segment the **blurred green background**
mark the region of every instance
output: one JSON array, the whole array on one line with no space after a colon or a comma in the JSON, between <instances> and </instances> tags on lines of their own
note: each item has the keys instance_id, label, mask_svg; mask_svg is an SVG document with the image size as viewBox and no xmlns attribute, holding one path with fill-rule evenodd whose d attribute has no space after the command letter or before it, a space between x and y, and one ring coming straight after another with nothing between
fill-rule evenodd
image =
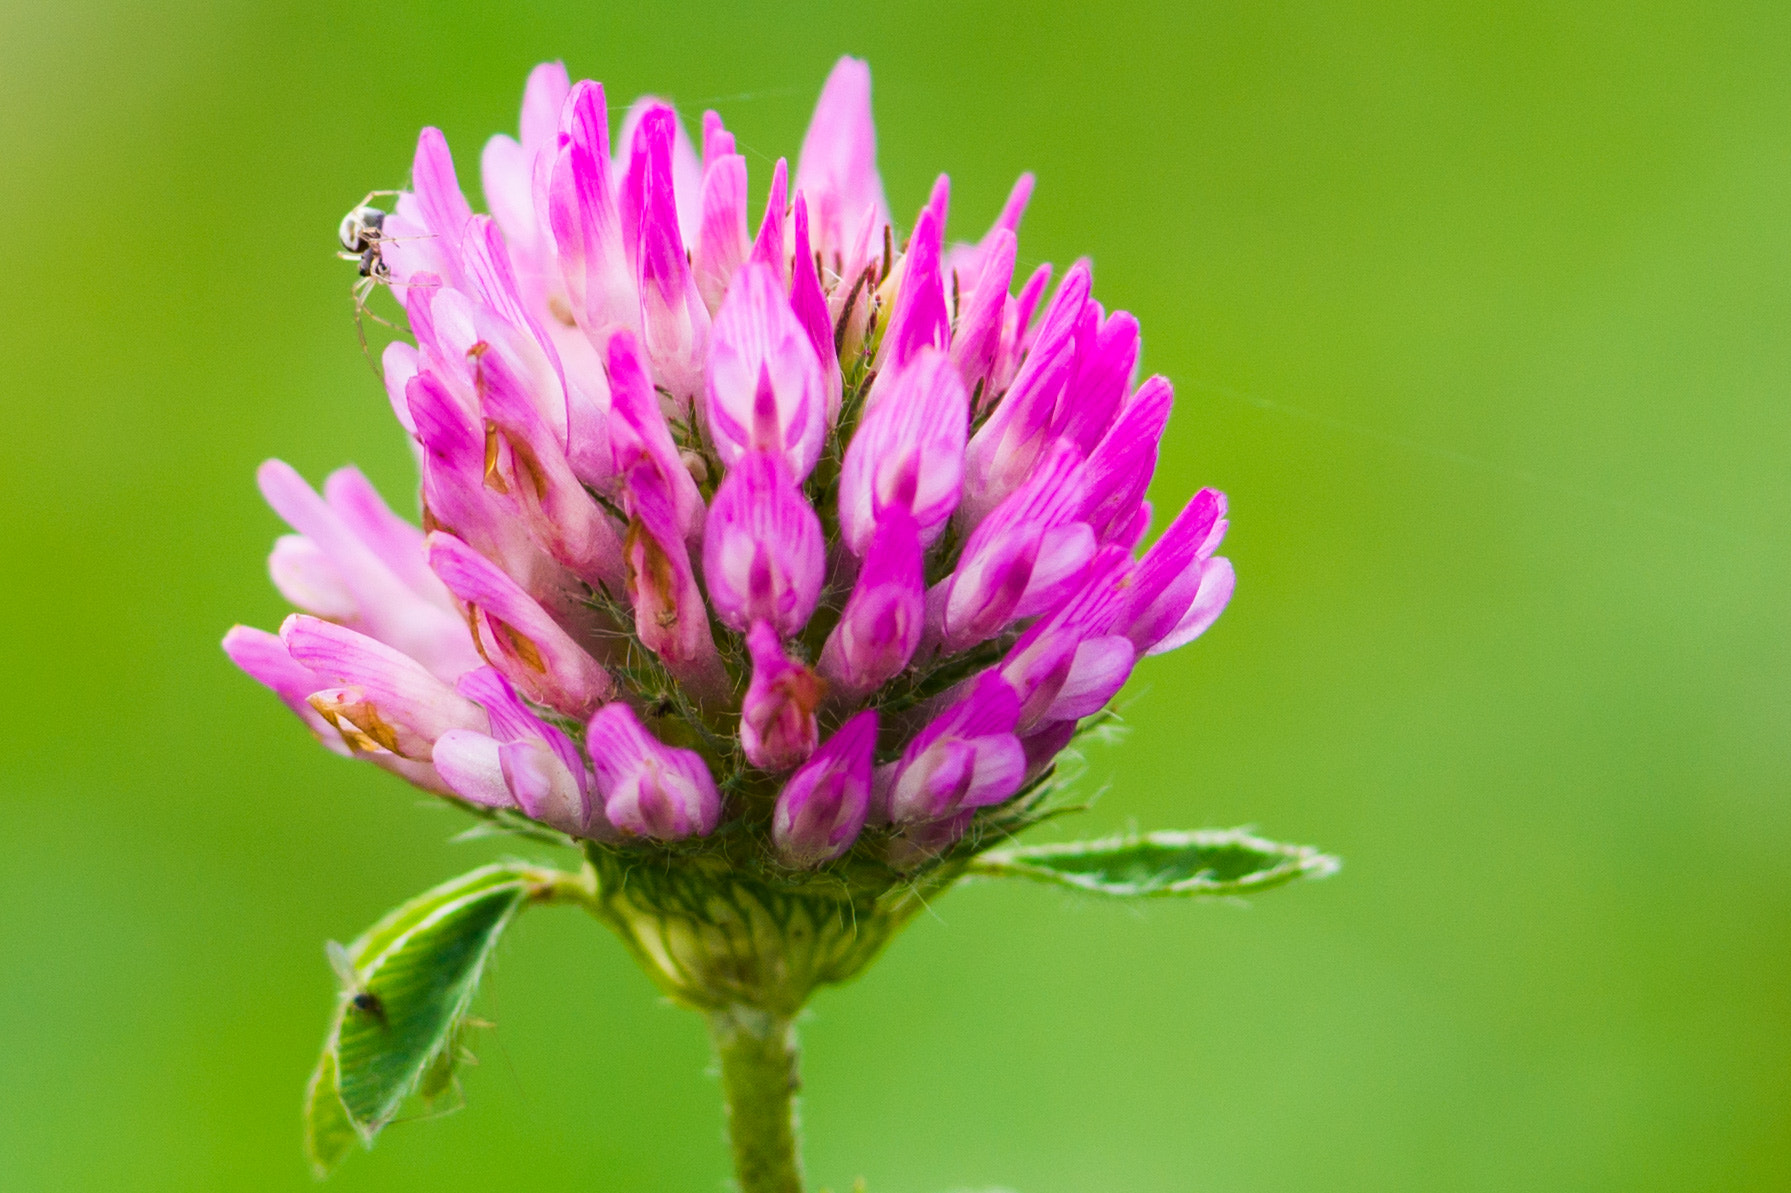
<instances>
[{"instance_id":1,"label":"blurred green background","mask_svg":"<svg viewBox=\"0 0 1791 1193\"><path fill-rule=\"evenodd\" d=\"M333 992L321 945L494 851L445 841L461 824L375 771L331 758L217 650L229 623L278 624L261 558L279 527L253 491L253 465L277 453L312 477L354 460L401 503L414 483L404 446L356 344L335 222L365 190L402 184L417 127L440 124L469 178L486 135L513 128L526 69L555 56L623 100L646 89L725 114L764 187L770 158L795 151L820 81L841 51L872 60L884 179L904 220L939 169L954 176L953 234L978 235L1021 169L1040 174L1022 259L1095 259L1098 295L1141 316L1148 368L1171 375L1181 398L1155 492L1165 504L1208 482L1230 491L1239 596L1206 640L1140 671L1128 745L1093 758L1111 793L1070 831L1248 823L1346 856L1339 878L1238 905L1113 907L1027 887L955 891L860 983L819 996L806 1030L808 1161L815 1184L909 1193L1000 1185L1032 1193L1286 1190L1777 1190L1791 1187L1791 834L1786 531L1791 515L1791 11L1781 4L791 5L744 8L73 1L0 11L0 401L8 445L0 472L0 702L0 1189L302 1190L297 1107ZM338 1190L719 1189L725 1170L717 1091L700 1022L665 1005L597 925L566 911L524 918L480 1004L494 1021L459 1116L396 1127L334 1178Z\"/></svg>"}]
</instances>

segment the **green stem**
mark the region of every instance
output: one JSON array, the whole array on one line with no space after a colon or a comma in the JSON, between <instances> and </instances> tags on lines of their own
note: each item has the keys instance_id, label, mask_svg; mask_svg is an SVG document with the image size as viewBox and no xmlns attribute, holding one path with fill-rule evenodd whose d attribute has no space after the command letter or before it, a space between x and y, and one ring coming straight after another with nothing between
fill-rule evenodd
<instances>
[{"instance_id":1,"label":"green stem","mask_svg":"<svg viewBox=\"0 0 1791 1193\"><path fill-rule=\"evenodd\" d=\"M796 1137L795 1094L799 1087L797 1037L791 1020L739 1004L707 1015L719 1060L735 1171L741 1193L802 1193L803 1186Z\"/></svg>"}]
</instances>

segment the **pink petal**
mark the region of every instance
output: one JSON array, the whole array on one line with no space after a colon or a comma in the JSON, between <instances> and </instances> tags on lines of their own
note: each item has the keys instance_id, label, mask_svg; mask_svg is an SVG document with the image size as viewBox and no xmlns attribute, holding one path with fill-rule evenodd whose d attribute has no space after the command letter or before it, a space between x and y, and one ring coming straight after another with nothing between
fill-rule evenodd
<instances>
[{"instance_id":1,"label":"pink petal","mask_svg":"<svg viewBox=\"0 0 1791 1193\"><path fill-rule=\"evenodd\" d=\"M711 110L705 110L702 120L702 143L701 160L705 171L719 158L736 153L735 137L727 131L719 114Z\"/></svg>"},{"instance_id":2,"label":"pink petal","mask_svg":"<svg viewBox=\"0 0 1791 1193\"><path fill-rule=\"evenodd\" d=\"M354 631L297 613L285 620L280 636L293 660L339 688L317 690L308 696L311 704L358 750L382 749L412 759L428 760L434 740L451 728L487 729L485 714L402 652Z\"/></svg>"},{"instance_id":3,"label":"pink petal","mask_svg":"<svg viewBox=\"0 0 1791 1193\"><path fill-rule=\"evenodd\" d=\"M805 199L798 193L794 203L794 248L790 297L793 313L806 332L826 375L826 423L831 426L837 418L842 397L842 378L827 299L822 287L811 242Z\"/></svg>"},{"instance_id":4,"label":"pink petal","mask_svg":"<svg viewBox=\"0 0 1791 1193\"><path fill-rule=\"evenodd\" d=\"M729 284L750 250L747 226L747 171L745 158L737 154L729 153L715 157L705 169L702 199L702 218L694 255L696 282L709 310L718 310Z\"/></svg>"},{"instance_id":5,"label":"pink petal","mask_svg":"<svg viewBox=\"0 0 1791 1193\"><path fill-rule=\"evenodd\" d=\"M382 377L394 414L406 431L414 435L415 428L405 395L408 382L418 371L418 352L415 346L405 341L394 340L383 350L381 364Z\"/></svg>"},{"instance_id":6,"label":"pink petal","mask_svg":"<svg viewBox=\"0 0 1791 1193\"><path fill-rule=\"evenodd\" d=\"M701 384L705 343L709 330L709 314L690 269L674 193L672 160L674 135L683 136L672 109L663 105L650 105L642 111L633 149L629 178L641 187L637 264L641 304L642 341L653 366L655 379L688 409L693 405ZM701 221L699 196L694 192L689 200L695 217L688 242L695 244Z\"/></svg>"},{"instance_id":7,"label":"pink petal","mask_svg":"<svg viewBox=\"0 0 1791 1193\"><path fill-rule=\"evenodd\" d=\"M1048 445L1061 393L1075 373L1075 334L1088 299L1091 276L1085 263L1078 263L1060 285L1037 339L1010 389L967 447L965 511L973 524L1022 483Z\"/></svg>"},{"instance_id":8,"label":"pink petal","mask_svg":"<svg viewBox=\"0 0 1791 1193\"><path fill-rule=\"evenodd\" d=\"M325 686L325 680L294 660L279 636L251 627L236 625L224 636L223 649L232 662L252 678L271 690L333 751L345 755L351 752L340 737L307 701L309 694Z\"/></svg>"},{"instance_id":9,"label":"pink petal","mask_svg":"<svg viewBox=\"0 0 1791 1193\"><path fill-rule=\"evenodd\" d=\"M695 243L700 216L702 176L702 163L674 108L662 100L649 95L638 98L625 114L617 139L620 153L628 153L636 141L639 130L650 114L658 108L670 113L672 134L669 157L670 175L677 212L676 218L681 239L686 243ZM631 158L627 164L631 170L634 163Z\"/></svg>"},{"instance_id":10,"label":"pink petal","mask_svg":"<svg viewBox=\"0 0 1791 1193\"><path fill-rule=\"evenodd\" d=\"M1102 324L1092 344L1078 344L1077 371L1060 400L1060 415L1055 432L1077 444L1086 454L1094 449L1125 403L1140 354L1140 333L1136 318L1124 311L1115 313Z\"/></svg>"},{"instance_id":11,"label":"pink petal","mask_svg":"<svg viewBox=\"0 0 1791 1193\"><path fill-rule=\"evenodd\" d=\"M789 280L789 256L787 239L788 185L786 160L781 158L776 162L760 227L751 249L751 260L764 265L776 276L780 285L787 285Z\"/></svg>"},{"instance_id":12,"label":"pink petal","mask_svg":"<svg viewBox=\"0 0 1791 1193\"><path fill-rule=\"evenodd\" d=\"M713 832L720 819L721 799L705 764L695 752L664 746L643 729L631 708L619 702L605 706L590 721L585 739L609 821L625 833L670 840Z\"/></svg>"},{"instance_id":13,"label":"pink petal","mask_svg":"<svg viewBox=\"0 0 1791 1193\"><path fill-rule=\"evenodd\" d=\"M851 698L864 695L903 671L919 646L925 629L926 600L922 549L913 519L898 511L881 522L870 542L855 586L840 619L825 644L819 661L819 672Z\"/></svg>"},{"instance_id":14,"label":"pink petal","mask_svg":"<svg viewBox=\"0 0 1791 1193\"><path fill-rule=\"evenodd\" d=\"M422 530L394 513L359 469L349 466L337 470L326 477L323 492L325 500L355 534L416 594L450 612L455 612L451 595L427 567Z\"/></svg>"},{"instance_id":15,"label":"pink petal","mask_svg":"<svg viewBox=\"0 0 1791 1193\"><path fill-rule=\"evenodd\" d=\"M818 247L828 261L844 257L868 224L883 226L890 220L876 161L876 136L871 110L871 81L869 67L862 61L845 56L836 63L826 82L804 139L796 175L796 187L810 198Z\"/></svg>"},{"instance_id":16,"label":"pink petal","mask_svg":"<svg viewBox=\"0 0 1791 1193\"><path fill-rule=\"evenodd\" d=\"M610 164L606 106L602 86L585 80L572 89L563 113L562 136L547 172L549 225L561 264L563 280L572 314L595 346L602 347L612 329L638 327L639 305Z\"/></svg>"},{"instance_id":17,"label":"pink petal","mask_svg":"<svg viewBox=\"0 0 1791 1193\"><path fill-rule=\"evenodd\" d=\"M583 835L590 819L588 798L577 776L545 743L535 739L524 739L499 745L498 756L502 775L508 789L526 814L533 819L573 835Z\"/></svg>"},{"instance_id":18,"label":"pink petal","mask_svg":"<svg viewBox=\"0 0 1791 1193\"><path fill-rule=\"evenodd\" d=\"M782 455L798 479L806 479L819 456L826 431L826 399L820 362L775 274L760 262L752 261L738 274L715 320L709 358L704 414L710 437L724 464L731 467L747 451L756 449Z\"/></svg>"},{"instance_id":19,"label":"pink petal","mask_svg":"<svg viewBox=\"0 0 1791 1193\"><path fill-rule=\"evenodd\" d=\"M358 620L359 606L329 557L313 542L302 535L289 534L278 537L268 560L269 574L276 588L286 600L300 610L331 621L350 623Z\"/></svg>"},{"instance_id":20,"label":"pink petal","mask_svg":"<svg viewBox=\"0 0 1791 1193\"><path fill-rule=\"evenodd\" d=\"M941 271L944 224L943 195L939 195L939 207L930 204L922 211L911 238L908 251L902 261L900 283L878 357L882 368L898 367L925 348L945 349L949 344L951 321Z\"/></svg>"},{"instance_id":21,"label":"pink petal","mask_svg":"<svg viewBox=\"0 0 1791 1193\"><path fill-rule=\"evenodd\" d=\"M869 811L873 757L877 735L877 713L867 708L848 720L789 778L778 798L771 833L783 861L794 868L812 867L847 852L863 827Z\"/></svg>"},{"instance_id":22,"label":"pink petal","mask_svg":"<svg viewBox=\"0 0 1791 1193\"><path fill-rule=\"evenodd\" d=\"M757 768L777 772L790 770L810 757L819 741L816 714L825 685L805 666L785 654L778 633L769 622L758 621L747 635L747 645L753 664L752 678L742 702L740 738L747 760Z\"/></svg>"},{"instance_id":23,"label":"pink petal","mask_svg":"<svg viewBox=\"0 0 1791 1193\"><path fill-rule=\"evenodd\" d=\"M1148 649L1147 654L1154 655L1176 649L1204 633L1224 610L1235 588L1235 573L1229 560L1223 557L1212 557L1202 564L1196 597L1172 630Z\"/></svg>"},{"instance_id":24,"label":"pink petal","mask_svg":"<svg viewBox=\"0 0 1791 1193\"><path fill-rule=\"evenodd\" d=\"M344 590L353 595L358 621L370 635L415 658L444 679L453 679L478 664L463 626L450 611L418 595L343 518L289 466L278 460L265 461L256 475L264 496L282 518L307 538L327 557Z\"/></svg>"},{"instance_id":25,"label":"pink petal","mask_svg":"<svg viewBox=\"0 0 1791 1193\"><path fill-rule=\"evenodd\" d=\"M1123 628L1141 653L1147 654L1176 629L1200 593L1204 563L1215 551L1224 532L1226 503L1223 494L1209 488L1199 491L1140 560Z\"/></svg>"},{"instance_id":26,"label":"pink petal","mask_svg":"<svg viewBox=\"0 0 1791 1193\"><path fill-rule=\"evenodd\" d=\"M968 305L960 313L956 331L952 338L951 355L967 389L988 385L997 358L1009 296L1008 291L1016 258L1017 242L1011 232L998 227L982 260L982 270L969 295Z\"/></svg>"},{"instance_id":27,"label":"pink petal","mask_svg":"<svg viewBox=\"0 0 1791 1193\"><path fill-rule=\"evenodd\" d=\"M876 525L889 509L902 508L916 521L925 546L937 539L960 499L968 418L968 398L961 380L945 354L928 347L880 384L846 451L839 484L839 510L843 540L856 555L864 553Z\"/></svg>"},{"instance_id":28,"label":"pink petal","mask_svg":"<svg viewBox=\"0 0 1791 1193\"><path fill-rule=\"evenodd\" d=\"M475 626L481 652L530 698L570 715L585 715L615 692L609 674L503 571L455 537L438 531L428 537L429 564L454 594L469 606L469 617Z\"/></svg>"},{"instance_id":29,"label":"pink petal","mask_svg":"<svg viewBox=\"0 0 1791 1193\"><path fill-rule=\"evenodd\" d=\"M562 61L540 63L531 72L526 82L519 126L521 144L530 156L553 145L560 130L559 123L571 89L568 73Z\"/></svg>"},{"instance_id":30,"label":"pink petal","mask_svg":"<svg viewBox=\"0 0 1791 1193\"><path fill-rule=\"evenodd\" d=\"M431 759L435 770L454 794L473 803L492 808L512 808L518 806L505 779L500 754L500 743L486 734L471 730L452 730L442 735L434 744Z\"/></svg>"},{"instance_id":31,"label":"pink petal","mask_svg":"<svg viewBox=\"0 0 1791 1193\"><path fill-rule=\"evenodd\" d=\"M719 658L678 518L675 499L661 471L643 459L625 478L625 500L631 519L624 543L628 598L634 609L636 636L689 686L700 687L714 695L722 681Z\"/></svg>"},{"instance_id":32,"label":"pink petal","mask_svg":"<svg viewBox=\"0 0 1791 1193\"><path fill-rule=\"evenodd\" d=\"M1071 445L1060 443L1046 455L1029 478L972 531L964 546L957 569L929 594L929 608L937 606L944 649L951 654L993 636L1020 613L1021 602L1033 588L1033 572L1044 551L1047 569L1040 575L1039 592L1063 578L1093 542L1074 531L1063 531L1046 540L1046 533L1069 527L1083 500L1077 477L1080 455Z\"/></svg>"},{"instance_id":33,"label":"pink petal","mask_svg":"<svg viewBox=\"0 0 1791 1193\"><path fill-rule=\"evenodd\" d=\"M486 419L485 484L492 485L494 476L503 479L535 540L557 561L590 585L620 583L620 534L571 469L562 444L540 410L543 404L498 345L488 345L475 356L475 383Z\"/></svg>"},{"instance_id":34,"label":"pink petal","mask_svg":"<svg viewBox=\"0 0 1791 1193\"><path fill-rule=\"evenodd\" d=\"M820 521L796 485L781 457L749 451L726 475L710 507L703 549L703 564L711 601L721 621L741 631L756 621L767 620L785 637L798 634L814 611L825 573L826 549Z\"/></svg>"},{"instance_id":35,"label":"pink petal","mask_svg":"<svg viewBox=\"0 0 1791 1193\"><path fill-rule=\"evenodd\" d=\"M705 514L702 497L679 453L636 340L630 333L618 332L609 342L606 364L611 391L611 439L615 473L622 478L641 476L640 468L649 467L655 475L654 485L670 494L680 534L693 539L702 533Z\"/></svg>"},{"instance_id":36,"label":"pink petal","mask_svg":"<svg viewBox=\"0 0 1791 1193\"><path fill-rule=\"evenodd\" d=\"M1019 715L1019 700L997 673L989 672L956 704L930 723L907 747L889 788L887 809L890 820L900 823L931 821L1005 800L1017 790L1027 768L1024 752L1013 731Z\"/></svg>"},{"instance_id":37,"label":"pink petal","mask_svg":"<svg viewBox=\"0 0 1791 1193\"><path fill-rule=\"evenodd\" d=\"M1104 540L1129 532L1156 466L1160 439L1167 425L1173 404L1173 391L1166 379L1152 376L1136 392L1092 452L1084 473L1088 497L1084 517Z\"/></svg>"},{"instance_id":38,"label":"pink petal","mask_svg":"<svg viewBox=\"0 0 1791 1193\"><path fill-rule=\"evenodd\" d=\"M564 732L542 720L522 700L500 671L492 667L484 667L463 676L456 686L460 693L479 704L490 718L492 736L501 742L529 740L540 742L552 751L568 772L583 783L588 768L578 748Z\"/></svg>"},{"instance_id":39,"label":"pink petal","mask_svg":"<svg viewBox=\"0 0 1791 1193\"><path fill-rule=\"evenodd\" d=\"M1120 691L1129 676L1137 657L1130 640L1122 635L1110 635L1084 641L1077 648L1069 673L1045 715L1044 720L1074 720L1097 713Z\"/></svg>"}]
</instances>

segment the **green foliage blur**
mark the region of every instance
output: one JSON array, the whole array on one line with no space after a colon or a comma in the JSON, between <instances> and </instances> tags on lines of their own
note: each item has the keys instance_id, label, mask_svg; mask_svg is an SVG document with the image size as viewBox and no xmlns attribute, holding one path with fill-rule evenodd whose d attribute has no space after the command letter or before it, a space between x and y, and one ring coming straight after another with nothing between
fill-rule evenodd
<instances>
[{"instance_id":1,"label":"green foliage blur","mask_svg":"<svg viewBox=\"0 0 1791 1193\"><path fill-rule=\"evenodd\" d=\"M890 200L909 221L937 170L953 175L952 234L980 234L1020 170L1038 171L1022 263L1093 256L1099 297L1141 317L1148 369L1172 376L1180 399L1155 489L1160 516L1203 482L1230 492L1238 597L1205 640L1144 667L1129 694L1130 741L1091 758L1099 807L1041 840L1141 827L1253 826L1344 855L1342 874L1235 905L1120 906L1021 883L953 891L858 984L820 995L805 1026L807 1161L816 1186L916 1193L999 1186L1035 1193L1327 1190L1780 1190L1791 1187L1791 646L1785 598L1791 577L1791 10L1781 3L910 5L697 6L29 1L0 8L0 401L6 434L0 477L0 1190L304 1190L299 1101L333 1004L324 940L348 940L401 900L504 851L446 842L464 824L378 772L330 757L217 649L233 620L274 627L284 612L262 563L279 525L254 492L255 463L278 454L313 478L352 460L402 504L415 481L403 441L357 343L335 223L366 190L403 184L417 128L440 124L470 180L485 136L514 127L525 71L552 56L607 84L614 103L650 89L735 127L762 195L775 156L794 153L821 79L842 51L871 59ZM716 1190L727 1172L718 1094L700 1021L661 1002L613 938L571 909L529 912L506 939L482 996L463 1113L394 1127L331 1182L349 1190Z\"/></svg>"}]
</instances>

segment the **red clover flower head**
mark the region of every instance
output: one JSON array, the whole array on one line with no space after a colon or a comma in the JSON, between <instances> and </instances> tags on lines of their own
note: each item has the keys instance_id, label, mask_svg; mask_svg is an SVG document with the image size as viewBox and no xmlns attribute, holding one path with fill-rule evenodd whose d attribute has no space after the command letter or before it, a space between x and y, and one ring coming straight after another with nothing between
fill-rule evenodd
<instances>
[{"instance_id":1,"label":"red clover flower head","mask_svg":"<svg viewBox=\"0 0 1791 1193\"><path fill-rule=\"evenodd\" d=\"M670 105L644 98L627 111L614 142L603 87L544 64L527 81L519 138L493 137L479 163L490 215L472 211L441 132L422 131L408 189L388 214L361 211L345 231L368 276L391 287L412 333L383 351L384 386L421 466L421 528L393 513L356 469L339 470L316 492L278 460L261 467L261 492L294 532L276 541L269 571L297 611L275 634L238 626L224 640L231 659L282 698L332 751L368 760L441 797L612 847L724 851L788 873L859 855L903 873L948 853L980 823L1016 817L1084 719L1101 714L1141 657L1184 645L1213 623L1232 593L1223 495L1205 489L1142 551L1152 512L1145 498L1173 397L1164 378L1138 381L1139 323L1093 298L1090 265L1076 262L1051 289L1050 265L1016 280L1016 235L1034 183L1023 175L992 227L975 243L946 243L949 186L942 176L905 235L893 225L876 165L868 67L848 57L828 77L793 173L779 160L763 213L749 212L747 160L713 111L694 142Z\"/></svg>"}]
</instances>

